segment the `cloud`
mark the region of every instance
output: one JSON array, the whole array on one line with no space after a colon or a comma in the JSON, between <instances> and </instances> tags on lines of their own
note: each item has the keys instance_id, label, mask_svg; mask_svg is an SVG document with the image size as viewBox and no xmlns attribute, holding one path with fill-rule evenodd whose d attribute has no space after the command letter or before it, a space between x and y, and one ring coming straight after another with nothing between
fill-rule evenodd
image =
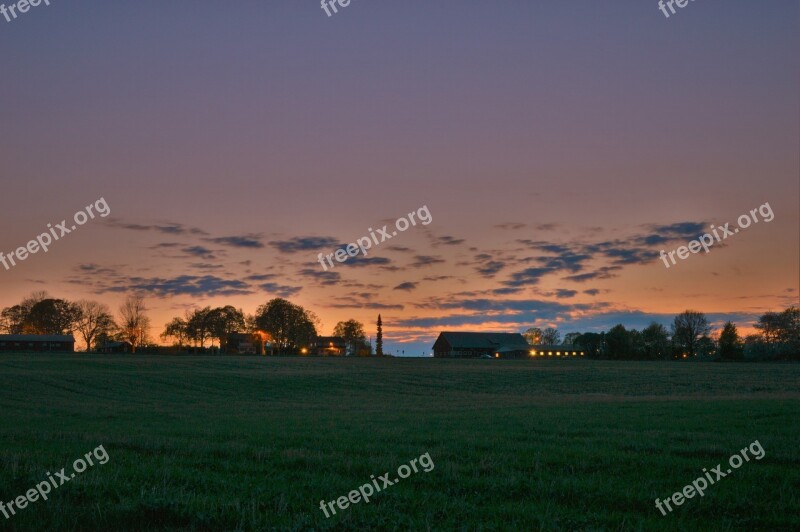
<instances>
[{"instance_id":1,"label":"cloud","mask_svg":"<svg viewBox=\"0 0 800 532\"><path fill-rule=\"evenodd\" d=\"M210 238L205 239L206 241L227 246L241 248L250 248L255 249L262 248L265 246L261 241L261 237L257 235L248 235L244 236L233 236Z\"/></svg>"},{"instance_id":2,"label":"cloud","mask_svg":"<svg viewBox=\"0 0 800 532\"><path fill-rule=\"evenodd\" d=\"M354 256L347 259L344 264L348 267L359 268L357 267L380 266L388 266L391 262L388 258L382 257L370 257L372 256L365 257L359 254L359 255ZM333 264L336 264L335 260Z\"/></svg>"},{"instance_id":3,"label":"cloud","mask_svg":"<svg viewBox=\"0 0 800 532\"><path fill-rule=\"evenodd\" d=\"M248 284L239 280L227 280L211 275L200 276L182 275L172 278L158 278L127 277L99 287L99 292L144 292L160 297L187 295L201 297L248 295L253 293Z\"/></svg>"},{"instance_id":4,"label":"cloud","mask_svg":"<svg viewBox=\"0 0 800 532\"><path fill-rule=\"evenodd\" d=\"M287 298L295 295L301 291L303 287L296 287L288 286L270 282L259 285L259 288L269 293L277 295L278 297Z\"/></svg>"},{"instance_id":5,"label":"cloud","mask_svg":"<svg viewBox=\"0 0 800 532\"><path fill-rule=\"evenodd\" d=\"M584 293L591 296L595 296L599 294L601 290L597 289L588 289L583 291L583 293Z\"/></svg>"},{"instance_id":6,"label":"cloud","mask_svg":"<svg viewBox=\"0 0 800 532\"><path fill-rule=\"evenodd\" d=\"M394 287L393 290L397 290L412 291L417 288L418 284L419 283L413 282L404 282Z\"/></svg>"},{"instance_id":7,"label":"cloud","mask_svg":"<svg viewBox=\"0 0 800 532\"><path fill-rule=\"evenodd\" d=\"M192 246L184 248L180 250L189 255L195 256L207 260L216 259L216 256L213 251L203 246Z\"/></svg>"},{"instance_id":8,"label":"cloud","mask_svg":"<svg viewBox=\"0 0 800 532\"><path fill-rule=\"evenodd\" d=\"M273 279L278 276L275 274L254 274L245 278L246 280L253 281L264 281L268 280Z\"/></svg>"},{"instance_id":9,"label":"cloud","mask_svg":"<svg viewBox=\"0 0 800 532\"><path fill-rule=\"evenodd\" d=\"M188 266L195 269L204 270L215 270L224 269L223 265L219 264L199 263L193 263Z\"/></svg>"},{"instance_id":10,"label":"cloud","mask_svg":"<svg viewBox=\"0 0 800 532\"><path fill-rule=\"evenodd\" d=\"M208 236L207 232L199 228L187 226L183 224L170 222L151 224L145 224L127 223L115 218L109 218L106 222L107 225L112 227L136 231L153 231L173 235L197 235Z\"/></svg>"},{"instance_id":11,"label":"cloud","mask_svg":"<svg viewBox=\"0 0 800 532\"><path fill-rule=\"evenodd\" d=\"M439 257L430 256L426 255L417 255L414 257L415 261L411 264L409 266L413 268L419 268L433 265L434 264L447 262Z\"/></svg>"},{"instance_id":12,"label":"cloud","mask_svg":"<svg viewBox=\"0 0 800 532\"><path fill-rule=\"evenodd\" d=\"M314 281L323 286L332 286L338 284L341 279L340 273L331 271L324 271L320 269L306 268L299 271L298 274L301 276Z\"/></svg>"},{"instance_id":13,"label":"cloud","mask_svg":"<svg viewBox=\"0 0 800 532\"><path fill-rule=\"evenodd\" d=\"M476 267L477 272L481 275L489 278L493 277L506 266L504 263L499 261L488 261L484 265Z\"/></svg>"},{"instance_id":14,"label":"cloud","mask_svg":"<svg viewBox=\"0 0 800 532\"><path fill-rule=\"evenodd\" d=\"M554 268L526 268L528 269L513 273L510 280L504 281L500 284L511 287L518 287L536 285L538 284L541 278L553 272Z\"/></svg>"},{"instance_id":15,"label":"cloud","mask_svg":"<svg viewBox=\"0 0 800 532\"><path fill-rule=\"evenodd\" d=\"M556 297L561 298L571 298L575 296L578 292L576 290L562 289L557 289L556 292Z\"/></svg>"},{"instance_id":16,"label":"cloud","mask_svg":"<svg viewBox=\"0 0 800 532\"><path fill-rule=\"evenodd\" d=\"M357 309L384 310L403 310L405 306L398 304L367 303L361 302L354 302L352 303L339 303L328 305L329 308L348 309L356 308Z\"/></svg>"},{"instance_id":17,"label":"cloud","mask_svg":"<svg viewBox=\"0 0 800 532\"><path fill-rule=\"evenodd\" d=\"M458 245L463 243L466 241L463 239L457 239L451 236L444 236L436 238L436 242L439 244L446 245Z\"/></svg>"},{"instance_id":18,"label":"cloud","mask_svg":"<svg viewBox=\"0 0 800 532\"><path fill-rule=\"evenodd\" d=\"M316 251L322 249L326 250L339 248L339 243L338 239L331 237L297 237L288 240L274 241L269 242L270 245L282 252L286 253L309 252Z\"/></svg>"},{"instance_id":19,"label":"cloud","mask_svg":"<svg viewBox=\"0 0 800 532\"><path fill-rule=\"evenodd\" d=\"M622 266L611 266L609 267L602 267L593 272L569 276L568 276L563 279L578 282L585 282L590 280L607 279L618 276L611 272L614 272L622 269Z\"/></svg>"},{"instance_id":20,"label":"cloud","mask_svg":"<svg viewBox=\"0 0 800 532\"><path fill-rule=\"evenodd\" d=\"M516 223L511 222L507 223L497 224L492 227L499 229L504 230L517 230L525 228L527 224L521 223Z\"/></svg>"}]
</instances>

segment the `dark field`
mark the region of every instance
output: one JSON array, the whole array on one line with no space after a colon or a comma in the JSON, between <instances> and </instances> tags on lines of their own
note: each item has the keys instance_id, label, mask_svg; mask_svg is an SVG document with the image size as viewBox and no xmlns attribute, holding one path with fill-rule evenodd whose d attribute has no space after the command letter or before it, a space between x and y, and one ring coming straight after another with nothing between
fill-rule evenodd
<instances>
[{"instance_id":1,"label":"dark field","mask_svg":"<svg viewBox=\"0 0 800 532\"><path fill-rule=\"evenodd\" d=\"M0 500L9 502L56 472L102 444L111 458L105 465L96 465L7 520L0 514L0 530L249 530L800 530L800 420L800 365L641 363L600 362L581 360L526 361L399 359L314 359L223 357L54 356L4 355L0 360ZM757 439L767 453L761 461L750 461L665 517L654 506L693 480ZM436 469L415 474L326 520L319 500L333 501L388 471L395 478L397 467L428 452Z\"/></svg>"}]
</instances>

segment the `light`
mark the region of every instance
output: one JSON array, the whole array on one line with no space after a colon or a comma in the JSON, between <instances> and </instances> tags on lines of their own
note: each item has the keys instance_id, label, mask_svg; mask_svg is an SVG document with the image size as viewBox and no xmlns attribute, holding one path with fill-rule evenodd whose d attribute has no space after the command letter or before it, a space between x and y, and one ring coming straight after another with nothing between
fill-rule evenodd
<instances>
[{"instance_id":1,"label":"light","mask_svg":"<svg viewBox=\"0 0 800 532\"><path fill-rule=\"evenodd\" d=\"M580 356L584 356L584 352L580 352Z\"/></svg>"},{"instance_id":2,"label":"light","mask_svg":"<svg viewBox=\"0 0 800 532\"><path fill-rule=\"evenodd\" d=\"M304 348L301 349L301 353L304 355L308 353L308 349L304 347Z\"/></svg>"},{"instance_id":3,"label":"light","mask_svg":"<svg viewBox=\"0 0 800 532\"><path fill-rule=\"evenodd\" d=\"M548 351L548 356L552 356L553 354L553 353L551 350L549 353Z\"/></svg>"},{"instance_id":4,"label":"light","mask_svg":"<svg viewBox=\"0 0 800 532\"><path fill-rule=\"evenodd\" d=\"M561 354L560 351L556 352L557 357L558 356L562 355Z\"/></svg>"},{"instance_id":5,"label":"light","mask_svg":"<svg viewBox=\"0 0 800 532\"><path fill-rule=\"evenodd\" d=\"M500 356L500 354L499 353L495 353L495 358L499 358Z\"/></svg>"},{"instance_id":6,"label":"light","mask_svg":"<svg viewBox=\"0 0 800 532\"><path fill-rule=\"evenodd\" d=\"M535 356L536 355L536 351L534 350L532 350L528 353L532 356Z\"/></svg>"},{"instance_id":7,"label":"light","mask_svg":"<svg viewBox=\"0 0 800 532\"><path fill-rule=\"evenodd\" d=\"M330 347L333 347L334 346L333 342L331 342L329 343Z\"/></svg>"}]
</instances>

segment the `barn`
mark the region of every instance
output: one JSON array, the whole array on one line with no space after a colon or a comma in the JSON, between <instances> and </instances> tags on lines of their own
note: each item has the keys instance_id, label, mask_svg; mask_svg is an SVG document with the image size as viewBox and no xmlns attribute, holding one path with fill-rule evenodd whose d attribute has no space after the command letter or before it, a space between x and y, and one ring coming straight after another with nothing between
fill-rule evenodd
<instances>
[{"instance_id":1,"label":"barn","mask_svg":"<svg viewBox=\"0 0 800 532\"><path fill-rule=\"evenodd\" d=\"M75 338L70 335L47 335L25 334L2 334L0 337L0 352L74 352Z\"/></svg>"},{"instance_id":2,"label":"barn","mask_svg":"<svg viewBox=\"0 0 800 532\"><path fill-rule=\"evenodd\" d=\"M522 335L518 333L453 332L452 332L441 332L433 346L434 358L478 358L490 356L494 358L526 358L529 354L530 346Z\"/></svg>"}]
</instances>

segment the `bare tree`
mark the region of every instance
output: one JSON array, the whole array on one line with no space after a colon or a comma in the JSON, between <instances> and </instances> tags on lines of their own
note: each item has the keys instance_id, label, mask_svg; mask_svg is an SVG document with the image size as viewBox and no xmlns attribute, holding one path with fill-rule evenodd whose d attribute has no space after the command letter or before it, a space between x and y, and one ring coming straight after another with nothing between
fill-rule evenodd
<instances>
[{"instance_id":1,"label":"bare tree","mask_svg":"<svg viewBox=\"0 0 800 532\"><path fill-rule=\"evenodd\" d=\"M558 345L560 342L560 334L558 330L554 328L548 328L543 331L542 336L542 343L546 345Z\"/></svg>"},{"instance_id":2,"label":"bare tree","mask_svg":"<svg viewBox=\"0 0 800 532\"><path fill-rule=\"evenodd\" d=\"M708 335L711 329L704 314L696 311L688 310L676 316L672 325L672 336L674 345L680 349L682 353L691 356L696 356L700 339Z\"/></svg>"},{"instance_id":3,"label":"bare tree","mask_svg":"<svg viewBox=\"0 0 800 532\"><path fill-rule=\"evenodd\" d=\"M113 318L107 305L95 301L81 300L76 303L77 313L77 317L75 323L75 328L81 335L86 345L86 351L91 352L95 346L96 339L99 335L112 333L116 327Z\"/></svg>"},{"instance_id":4,"label":"bare tree","mask_svg":"<svg viewBox=\"0 0 800 532\"><path fill-rule=\"evenodd\" d=\"M133 353L147 341L148 333L150 326L150 320L146 313L147 310L142 295L129 295L125 301L120 307L119 311L121 316L120 325L123 337L131 344Z\"/></svg>"}]
</instances>

